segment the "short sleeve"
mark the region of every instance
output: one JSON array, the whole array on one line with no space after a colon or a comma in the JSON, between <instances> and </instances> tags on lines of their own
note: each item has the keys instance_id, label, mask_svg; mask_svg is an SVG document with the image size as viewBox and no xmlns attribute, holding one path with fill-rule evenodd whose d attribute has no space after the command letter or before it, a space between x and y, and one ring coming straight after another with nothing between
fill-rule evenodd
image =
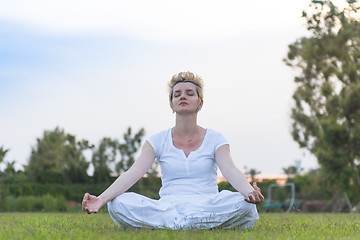
<instances>
[{"instance_id":1,"label":"short sleeve","mask_svg":"<svg viewBox=\"0 0 360 240\"><path fill-rule=\"evenodd\" d=\"M164 137L166 136L166 131L163 131L159 133L151 136L147 139L146 140L152 147L155 153L156 158L159 159L159 158L161 154L161 149L163 145L164 141Z\"/></svg>"},{"instance_id":2,"label":"short sleeve","mask_svg":"<svg viewBox=\"0 0 360 240\"><path fill-rule=\"evenodd\" d=\"M224 145L229 145L228 141L225 138L221 133L216 132L214 140L215 150L215 151L220 147Z\"/></svg>"}]
</instances>

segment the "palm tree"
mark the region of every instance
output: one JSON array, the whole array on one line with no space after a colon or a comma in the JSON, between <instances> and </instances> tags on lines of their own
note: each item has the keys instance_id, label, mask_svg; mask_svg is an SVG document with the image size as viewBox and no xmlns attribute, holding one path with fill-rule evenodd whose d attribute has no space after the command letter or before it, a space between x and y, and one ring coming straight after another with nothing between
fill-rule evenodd
<instances>
[{"instance_id":1,"label":"palm tree","mask_svg":"<svg viewBox=\"0 0 360 240\"><path fill-rule=\"evenodd\" d=\"M4 146L1 146L0 149L0 163L2 163L6 155L9 150L10 149L5 149Z\"/></svg>"},{"instance_id":2,"label":"palm tree","mask_svg":"<svg viewBox=\"0 0 360 240\"><path fill-rule=\"evenodd\" d=\"M251 182L254 182L256 179L256 175L260 174L262 172L257 170L258 169L248 169L245 165L244 169L245 167L245 174L249 176L250 176Z\"/></svg>"},{"instance_id":3,"label":"palm tree","mask_svg":"<svg viewBox=\"0 0 360 240\"><path fill-rule=\"evenodd\" d=\"M16 171L15 170L15 166L14 168L15 162L16 161L11 161L13 162L7 162L7 165L5 171L4 171L6 175L14 175Z\"/></svg>"}]
</instances>

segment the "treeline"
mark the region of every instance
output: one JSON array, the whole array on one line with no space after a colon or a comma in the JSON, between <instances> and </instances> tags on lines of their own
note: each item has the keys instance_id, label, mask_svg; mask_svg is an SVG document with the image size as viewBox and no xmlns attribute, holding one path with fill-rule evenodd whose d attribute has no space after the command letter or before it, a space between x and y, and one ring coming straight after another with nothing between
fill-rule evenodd
<instances>
[{"instance_id":1,"label":"treeline","mask_svg":"<svg viewBox=\"0 0 360 240\"><path fill-rule=\"evenodd\" d=\"M51 206L66 206L52 209L53 211L66 210L68 201L80 202L85 192L97 195L103 191L122 173L128 170L135 160L135 155L142 143L142 138L145 132L143 128L134 133L130 127L125 132L121 141L117 139L113 139L105 137L101 139L98 145L91 144L88 140L82 139L78 139L73 135L65 132L62 128L57 127L53 130L44 131L43 136L36 140L36 145L32 147L30 158L23 171L16 171L14 166L16 161L9 162L5 162L6 166L5 170L0 173L0 211L18 211L37 210L41 208L45 210L49 210ZM153 198L158 198L158 191L161 185L161 181L157 172L157 163L154 163L144 179L142 179L128 191L134 191ZM3 162L9 150L2 146L0 149L0 163ZM90 162L85 157L85 153L88 151L92 152ZM89 175L88 170L91 166L94 170L93 174ZM57 204L47 204L46 201L52 201Z\"/></svg>"},{"instance_id":2,"label":"treeline","mask_svg":"<svg viewBox=\"0 0 360 240\"><path fill-rule=\"evenodd\" d=\"M129 127L124 134L122 140L106 138L101 139L97 147L86 140L78 140L74 136L57 127L54 130L44 132L42 137L37 140L36 144L32 149L28 164L24 167L24 171L15 171L14 162L6 162L6 169L0 173L0 211L70 211L74 209L80 210L80 203L85 192L98 195L103 191L123 172L129 169L134 160L137 151L141 145L144 128L135 133ZM355 184L350 185L346 192L338 191L336 186L332 182L324 168L303 172L300 161L296 161L293 165L283 168L283 172L288 175L288 182L295 182L296 200L293 211L317 212L321 211L332 212L351 211L360 199L360 194ZM157 167L155 163L146 176L139 180L129 191L136 192L155 199L159 198L158 192L161 186L161 181L157 174ZM279 188L271 193L273 203L286 203L290 198L290 191L285 188ZM275 184L276 180L264 180L258 184L268 201L268 188L270 184ZM245 174L249 177L251 182L257 181L256 175L261 174L258 170L245 168ZM224 190L237 191L227 182L218 183L219 191ZM0 147L0 160L3 162L9 150L4 147ZM90 162L84 156L85 151L92 151ZM93 175L87 174L91 164L94 169ZM262 204L258 206L260 212L264 209ZM69 203L73 203L75 207L71 208ZM277 209L281 211L285 209Z\"/></svg>"},{"instance_id":3,"label":"treeline","mask_svg":"<svg viewBox=\"0 0 360 240\"><path fill-rule=\"evenodd\" d=\"M57 127L53 130L44 132L42 138L38 138L36 144L32 149L28 164L23 166L25 171L15 171L14 165L15 161L8 162L4 172L1 173L0 180L3 183L21 183L25 182L38 183L76 184L77 183L102 183L111 182L113 178L128 170L134 161L135 155L141 145L142 138L144 135L144 129L141 129L137 132L133 134L130 126L123 136L123 143L117 139L113 139L104 137L97 146L84 139L79 140L73 135L64 132L64 130ZM3 161L6 155L9 150L2 146L0 149L0 160ZM153 176L157 176L157 166L155 163L147 174ZM91 161L87 161L84 155L85 151L92 151ZM88 175L88 171L91 164L94 170L92 177Z\"/></svg>"}]
</instances>

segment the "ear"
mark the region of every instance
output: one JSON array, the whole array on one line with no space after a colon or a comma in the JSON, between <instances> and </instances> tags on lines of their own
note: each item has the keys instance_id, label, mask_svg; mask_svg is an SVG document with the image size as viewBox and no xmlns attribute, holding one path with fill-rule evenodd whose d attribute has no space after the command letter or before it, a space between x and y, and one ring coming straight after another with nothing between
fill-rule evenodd
<instances>
[{"instance_id":1,"label":"ear","mask_svg":"<svg viewBox=\"0 0 360 240\"><path fill-rule=\"evenodd\" d=\"M169 101L169 104L172 111L174 111L172 101Z\"/></svg>"},{"instance_id":2,"label":"ear","mask_svg":"<svg viewBox=\"0 0 360 240\"><path fill-rule=\"evenodd\" d=\"M203 106L203 100L200 100L198 108L200 111Z\"/></svg>"}]
</instances>

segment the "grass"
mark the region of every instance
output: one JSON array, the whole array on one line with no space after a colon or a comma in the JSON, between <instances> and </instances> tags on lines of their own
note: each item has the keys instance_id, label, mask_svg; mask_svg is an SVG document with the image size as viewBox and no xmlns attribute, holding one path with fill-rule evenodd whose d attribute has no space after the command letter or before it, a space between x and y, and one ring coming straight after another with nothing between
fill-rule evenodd
<instances>
[{"instance_id":1,"label":"grass","mask_svg":"<svg viewBox=\"0 0 360 240\"><path fill-rule=\"evenodd\" d=\"M175 231L169 230L142 230L124 231L114 224L108 214L103 213L88 215L84 213L0 213L0 239L98 239L132 239L182 239L186 240L201 239L227 239L231 240L238 239L360 239L360 214L283 214L279 213L267 214L261 214L260 218L253 231L227 230L179 230Z\"/></svg>"}]
</instances>

